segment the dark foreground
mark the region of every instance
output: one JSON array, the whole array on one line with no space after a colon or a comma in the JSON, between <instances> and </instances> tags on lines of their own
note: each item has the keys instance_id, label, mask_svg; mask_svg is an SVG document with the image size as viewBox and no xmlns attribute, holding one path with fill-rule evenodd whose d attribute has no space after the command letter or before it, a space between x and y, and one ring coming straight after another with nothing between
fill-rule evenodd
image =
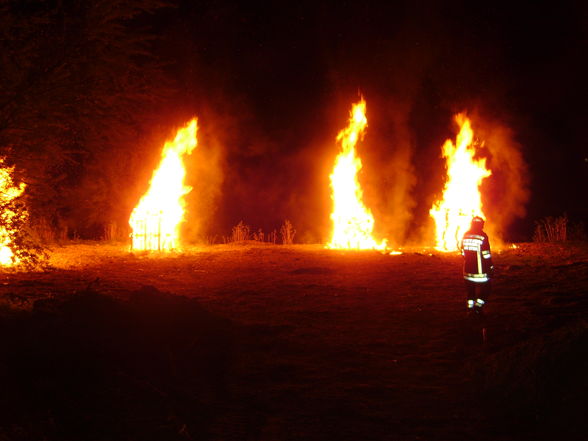
<instances>
[{"instance_id":1,"label":"dark foreground","mask_svg":"<svg viewBox=\"0 0 588 441\"><path fill-rule=\"evenodd\" d=\"M433 255L420 249L397 257L371 252L340 252L311 247L254 246L212 247L173 257L134 256L114 247L79 245L55 250L54 269L41 273L3 273L0 288L0 382L0 440L478 440L587 439L588 347L588 247L527 245L495 255L497 274L485 319L466 318L459 256Z\"/></svg>"}]
</instances>

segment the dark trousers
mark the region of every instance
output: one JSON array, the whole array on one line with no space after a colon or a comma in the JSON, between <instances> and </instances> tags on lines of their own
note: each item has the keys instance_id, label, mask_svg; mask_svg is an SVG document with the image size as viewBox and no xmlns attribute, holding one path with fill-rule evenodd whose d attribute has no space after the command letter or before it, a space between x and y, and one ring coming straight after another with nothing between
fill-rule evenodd
<instances>
[{"instance_id":1,"label":"dark trousers","mask_svg":"<svg viewBox=\"0 0 588 441\"><path fill-rule=\"evenodd\" d=\"M491 285L490 281L484 282L474 282L464 279L467 295L468 300L474 300L480 299L485 302L487 301L491 291Z\"/></svg>"}]
</instances>

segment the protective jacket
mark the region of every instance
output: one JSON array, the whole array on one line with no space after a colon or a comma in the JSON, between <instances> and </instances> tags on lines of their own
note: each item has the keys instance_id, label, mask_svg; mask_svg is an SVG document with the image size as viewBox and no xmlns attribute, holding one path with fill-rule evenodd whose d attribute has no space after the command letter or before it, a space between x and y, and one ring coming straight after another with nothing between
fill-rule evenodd
<instances>
[{"instance_id":1,"label":"protective jacket","mask_svg":"<svg viewBox=\"0 0 588 441\"><path fill-rule=\"evenodd\" d=\"M483 283L489 281L493 271L493 267L489 241L487 235L483 231L470 229L464 236L461 245L461 250L464 257L464 264L463 271L464 279L474 282Z\"/></svg>"}]
</instances>

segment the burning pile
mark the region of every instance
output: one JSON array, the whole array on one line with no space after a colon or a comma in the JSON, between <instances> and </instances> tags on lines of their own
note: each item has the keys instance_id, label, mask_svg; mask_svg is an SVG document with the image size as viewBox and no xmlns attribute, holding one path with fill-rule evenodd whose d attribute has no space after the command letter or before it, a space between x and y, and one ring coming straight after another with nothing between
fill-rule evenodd
<instances>
[{"instance_id":1,"label":"burning pile","mask_svg":"<svg viewBox=\"0 0 588 441\"><path fill-rule=\"evenodd\" d=\"M366 104L363 99L358 103L353 105L348 127L341 131L337 137L337 141L341 143L341 153L337 156L332 174L330 176L334 206L331 216L334 226L331 240L327 246L328 248L345 249L383 249L387 246L385 240L379 245L372 236L374 220L370 210L366 208L362 201L362 190L358 181L358 174L362 166L361 160L356 154L355 145L362 136L367 125L366 110Z\"/></svg>"},{"instance_id":2,"label":"burning pile","mask_svg":"<svg viewBox=\"0 0 588 441\"><path fill-rule=\"evenodd\" d=\"M447 162L447 176L442 199L437 201L430 210L430 214L436 222L436 248L441 251L454 251L458 249L458 244L464 233L468 230L472 217L477 216L485 218L482 208L481 196L479 188L483 179L491 175L491 171L486 169L486 158L474 159L476 152L470 120L463 114L459 114L454 118L460 127L455 144L448 138L443 147L443 155Z\"/></svg>"},{"instance_id":3,"label":"burning pile","mask_svg":"<svg viewBox=\"0 0 588 441\"><path fill-rule=\"evenodd\" d=\"M7 266L18 264L20 260L14 254L10 246L12 242L12 237L15 233L13 223L14 218L18 215L11 206L11 203L23 193L26 185L22 182L19 186L15 186L12 177L14 167L8 167L4 165L4 159L0 157L0 265ZM28 215L25 211L24 216Z\"/></svg>"},{"instance_id":4,"label":"burning pile","mask_svg":"<svg viewBox=\"0 0 588 441\"><path fill-rule=\"evenodd\" d=\"M132 229L132 249L139 250L146 250L169 251L177 248L179 243L179 227L184 218L184 209L185 203L182 197L191 191L191 187L183 185L186 172L182 159L183 155L189 155L197 145L197 119L193 119L184 127L179 129L174 140L165 143L162 154L162 159L151 180L149 189L132 212L129 222Z\"/></svg>"}]
</instances>

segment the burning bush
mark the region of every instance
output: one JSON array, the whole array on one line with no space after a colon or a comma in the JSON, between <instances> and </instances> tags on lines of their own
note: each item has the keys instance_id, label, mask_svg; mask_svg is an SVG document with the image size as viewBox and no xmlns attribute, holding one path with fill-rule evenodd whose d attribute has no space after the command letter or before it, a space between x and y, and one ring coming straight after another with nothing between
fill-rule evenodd
<instances>
[{"instance_id":1,"label":"burning bush","mask_svg":"<svg viewBox=\"0 0 588 441\"><path fill-rule=\"evenodd\" d=\"M29 269L45 265L48 256L42 246L34 240L28 225L28 213L24 204L21 200L14 200L0 205L0 227L9 238L9 242L6 246L10 253L9 260L1 263L6 266L19 265ZM12 213L9 222L5 214L9 212Z\"/></svg>"},{"instance_id":2,"label":"burning bush","mask_svg":"<svg viewBox=\"0 0 588 441\"><path fill-rule=\"evenodd\" d=\"M28 268L34 267L44 262L47 257L43 249L32 237L28 224L28 212L23 200L23 195L26 185L21 182L17 187L13 181L12 174L15 168L6 166L3 158L0 158L0 265L6 266L21 265Z\"/></svg>"}]
</instances>

